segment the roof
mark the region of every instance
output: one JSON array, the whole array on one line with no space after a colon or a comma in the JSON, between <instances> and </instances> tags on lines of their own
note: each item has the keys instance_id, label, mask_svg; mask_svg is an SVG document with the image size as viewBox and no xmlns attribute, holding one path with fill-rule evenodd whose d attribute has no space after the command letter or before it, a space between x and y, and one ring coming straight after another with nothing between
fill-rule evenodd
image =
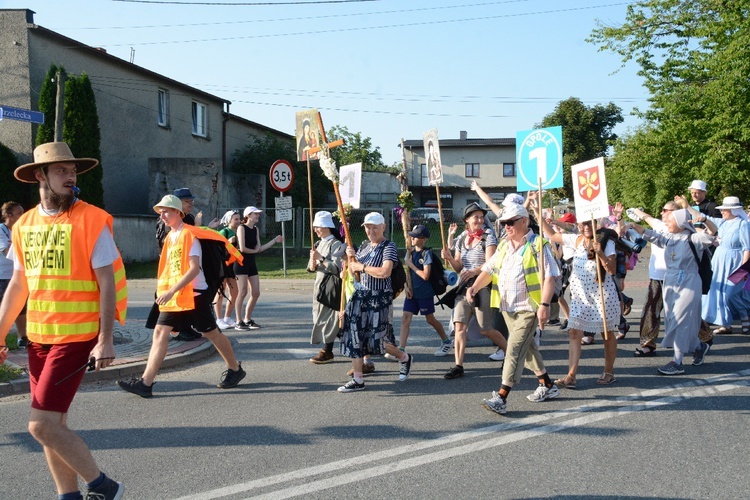
<instances>
[{"instance_id":1,"label":"roof","mask_svg":"<svg viewBox=\"0 0 750 500\"><path fill-rule=\"evenodd\" d=\"M232 120L242 122L249 125L254 127L274 134L280 136L285 137L291 140L296 140L296 137L294 135L285 133L267 126L247 119L231 113L227 113L227 116Z\"/></svg>"},{"instance_id":2,"label":"roof","mask_svg":"<svg viewBox=\"0 0 750 500\"><path fill-rule=\"evenodd\" d=\"M439 139L439 145L441 149L448 147L481 147L506 146L515 147L516 143L516 138L480 138L478 139ZM423 140L404 140L404 146L408 148L424 148L424 144Z\"/></svg>"}]
</instances>

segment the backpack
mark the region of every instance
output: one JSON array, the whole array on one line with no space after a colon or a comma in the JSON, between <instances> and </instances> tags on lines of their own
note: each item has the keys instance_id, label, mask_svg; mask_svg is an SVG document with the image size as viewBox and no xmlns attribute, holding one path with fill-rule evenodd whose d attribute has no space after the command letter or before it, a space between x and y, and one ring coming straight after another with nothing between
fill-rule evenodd
<instances>
[{"instance_id":1,"label":"backpack","mask_svg":"<svg viewBox=\"0 0 750 500\"><path fill-rule=\"evenodd\" d=\"M404 290L406 282L406 273L400 255L396 254L398 255L398 263L394 265L390 278L391 278L391 284L393 292L393 300ZM386 245L391 241L386 240Z\"/></svg>"},{"instance_id":2,"label":"backpack","mask_svg":"<svg viewBox=\"0 0 750 500\"><path fill-rule=\"evenodd\" d=\"M432 253L432 262L429 277L429 281L432 287L434 294L438 296L444 294L447 288L447 281L444 274L445 270L441 259L437 257L435 253L429 248L427 248L422 251L428 251Z\"/></svg>"},{"instance_id":3,"label":"backpack","mask_svg":"<svg viewBox=\"0 0 750 500\"><path fill-rule=\"evenodd\" d=\"M711 265L711 255L709 251L704 250L700 259L699 258L695 247L692 241L688 238L688 242L692 252L696 260L698 267L702 285L702 296L709 292L713 275L713 271Z\"/></svg>"},{"instance_id":4,"label":"backpack","mask_svg":"<svg viewBox=\"0 0 750 500\"><path fill-rule=\"evenodd\" d=\"M208 286L207 290L210 297L214 297L222 287L223 282L226 277L226 270L225 263L229 258L229 254L223 242L217 240L207 239L203 239L199 237L202 253L201 268L204 274L206 282Z\"/></svg>"}]
</instances>

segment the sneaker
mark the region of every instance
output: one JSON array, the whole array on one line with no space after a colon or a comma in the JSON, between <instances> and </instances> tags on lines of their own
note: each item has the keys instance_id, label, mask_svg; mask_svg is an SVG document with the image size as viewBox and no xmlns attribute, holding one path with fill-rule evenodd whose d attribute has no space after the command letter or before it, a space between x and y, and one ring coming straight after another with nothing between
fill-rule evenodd
<instances>
[{"instance_id":1,"label":"sneaker","mask_svg":"<svg viewBox=\"0 0 750 500\"><path fill-rule=\"evenodd\" d=\"M557 397L561 394L558 388L555 384L551 388L547 388L544 384L539 384L535 392L527 396L527 400L534 402L542 402L548 399L552 399Z\"/></svg>"},{"instance_id":2,"label":"sneaker","mask_svg":"<svg viewBox=\"0 0 750 500\"><path fill-rule=\"evenodd\" d=\"M670 362L663 366L657 369L659 373L665 375L675 375L684 374L685 372L682 366L671 360Z\"/></svg>"},{"instance_id":3,"label":"sneaker","mask_svg":"<svg viewBox=\"0 0 750 500\"><path fill-rule=\"evenodd\" d=\"M239 321L241 322L236 323L234 327L235 330L240 330L245 331L250 330L250 326L246 323L243 321Z\"/></svg>"},{"instance_id":4,"label":"sneaker","mask_svg":"<svg viewBox=\"0 0 750 500\"><path fill-rule=\"evenodd\" d=\"M322 350L314 357L310 359L310 363L317 364L325 364L332 363L334 359L334 356L332 352L328 352L324 349L320 349Z\"/></svg>"},{"instance_id":5,"label":"sneaker","mask_svg":"<svg viewBox=\"0 0 750 500\"><path fill-rule=\"evenodd\" d=\"M506 414L507 403L500 397L498 393L493 391L491 399L483 399L483 406L487 409L494 412L502 415Z\"/></svg>"},{"instance_id":6,"label":"sneaker","mask_svg":"<svg viewBox=\"0 0 750 500\"><path fill-rule=\"evenodd\" d=\"M698 348L696 348L693 354L693 358L692 365L695 366L699 366L703 364L706 355L710 349L710 345L704 342L701 342Z\"/></svg>"},{"instance_id":7,"label":"sneaker","mask_svg":"<svg viewBox=\"0 0 750 500\"><path fill-rule=\"evenodd\" d=\"M85 497L86 500L116 500L121 499L124 493L124 487L123 485L105 476L103 483L97 487L88 491Z\"/></svg>"},{"instance_id":8,"label":"sneaker","mask_svg":"<svg viewBox=\"0 0 750 500\"><path fill-rule=\"evenodd\" d=\"M152 395L153 383L151 386L147 386L143 381L144 380L140 379L122 380L117 382L118 386L126 391L139 396L143 398L151 398L153 394Z\"/></svg>"},{"instance_id":9,"label":"sneaker","mask_svg":"<svg viewBox=\"0 0 750 500\"><path fill-rule=\"evenodd\" d=\"M191 328L185 331L181 332L176 336L175 335L175 340L184 341L184 342L193 341L201 338L202 334L196 331Z\"/></svg>"},{"instance_id":10,"label":"sneaker","mask_svg":"<svg viewBox=\"0 0 750 500\"><path fill-rule=\"evenodd\" d=\"M494 361L503 361L505 358L505 353L501 348L497 348L495 352L489 356L489 360L490 359Z\"/></svg>"},{"instance_id":11,"label":"sneaker","mask_svg":"<svg viewBox=\"0 0 750 500\"><path fill-rule=\"evenodd\" d=\"M223 320L226 325L230 328L233 328L235 325L236 327L236 322L230 317L225 317Z\"/></svg>"},{"instance_id":12,"label":"sneaker","mask_svg":"<svg viewBox=\"0 0 750 500\"><path fill-rule=\"evenodd\" d=\"M400 362L399 375L399 381L405 381L408 377L410 373L413 359L413 357L411 354L407 354L407 360L403 362Z\"/></svg>"},{"instance_id":13,"label":"sneaker","mask_svg":"<svg viewBox=\"0 0 750 500\"><path fill-rule=\"evenodd\" d=\"M441 342L441 344L439 348L435 351L434 356L438 357L442 357L448 355L453 345L452 341L448 338L445 342Z\"/></svg>"},{"instance_id":14,"label":"sneaker","mask_svg":"<svg viewBox=\"0 0 750 500\"><path fill-rule=\"evenodd\" d=\"M230 328L230 327L225 321L221 319L217 319L216 322L217 327L221 330L226 330Z\"/></svg>"},{"instance_id":15,"label":"sneaker","mask_svg":"<svg viewBox=\"0 0 750 500\"><path fill-rule=\"evenodd\" d=\"M375 372L375 364L371 362L369 363L364 363L363 366L363 375L367 375ZM353 377L354 372L352 368L347 372L347 376L352 377Z\"/></svg>"},{"instance_id":16,"label":"sneaker","mask_svg":"<svg viewBox=\"0 0 750 500\"><path fill-rule=\"evenodd\" d=\"M365 386L364 382L358 384L353 378L343 386L339 387L337 391L342 393L346 393L365 390Z\"/></svg>"},{"instance_id":17,"label":"sneaker","mask_svg":"<svg viewBox=\"0 0 750 500\"><path fill-rule=\"evenodd\" d=\"M559 325L561 322L559 318L560 317L549 320L547 324L550 325Z\"/></svg>"},{"instance_id":18,"label":"sneaker","mask_svg":"<svg viewBox=\"0 0 750 500\"><path fill-rule=\"evenodd\" d=\"M242 368L240 362L237 371L229 369L223 372L220 383L216 385L219 388L225 389L232 388L236 387L243 378L244 380L246 373Z\"/></svg>"},{"instance_id":19,"label":"sneaker","mask_svg":"<svg viewBox=\"0 0 750 500\"><path fill-rule=\"evenodd\" d=\"M461 366L454 366L447 371L444 376L445 379L453 379L461 377L464 375L464 368Z\"/></svg>"},{"instance_id":20,"label":"sneaker","mask_svg":"<svg viewBox=\"0 0 750 500\"><path fill-rule=\"evenodd\" d=\"M560 330L564 330L563 331L568 329L568 320L566 319L562 321L559 327Z\"/></svg>"},{"instance_id":21,"label":"sneaker","mask_svg":"<svg viewBox=\"0 0 750 500\"><path fill-rule=\"evenodd\" d=\"M250 330L259 329L262 327L251 319L247 322L248 327Z\"/></svg>"},{"instance_id":22,"label":"sneaker","mask_svg":"<svg viewBox=\"0 0 750 500\"><path fill-rule=\"evenodd\" d=\"M27 337L19 337L17 340L17 345L19 349L25 349L28 345L28 341Z\"/></svg>"}]
</instances>

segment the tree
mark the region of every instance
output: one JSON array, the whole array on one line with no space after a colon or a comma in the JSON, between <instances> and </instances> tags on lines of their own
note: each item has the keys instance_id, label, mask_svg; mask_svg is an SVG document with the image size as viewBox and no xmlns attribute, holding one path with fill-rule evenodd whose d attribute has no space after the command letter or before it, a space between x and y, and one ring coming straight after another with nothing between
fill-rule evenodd
<instances>
[{"instance_id":1,"label":"tree","mask_svg":"<svg viewBox=\"0 0 750 500\"><path fill-rule=\"evenodd\" d=\"M372 172L386 172L398 174L399 170L386 166L383 162L379 147L373 147L371 138L367 137L363 138L360 132L354 133L350 132L346 126L334 126L327 132L327 138L329 142L344 138L345 144L330 150L331 156L336 162L338 167L361 162L363 171Z\"/></svg>"},{"instance_id":2,"label":"tree","mask_svg":"<svg viewBox=\"0 0 750 500\"><path fill-rule=\"evenodd\" d=\"M620 54L623 64L633 61L640 66L639 74L651 95L649 109L635 111L647 123L618 145L614 161L621 172L628 171L633 182L653 174L654 192L669 195L684 193L691 179L699 178L708 181L709 196L737 195L746 200L750 194L750 84L747 76L750 72L750 0L697 0L690 2L667 0L642 0L628 6L625 23L618 26L597 25L589 40L606 50ZM638 186L617 186L624 193L638 193ZM667 200L663 199L652 200L655 206Z\"/></svg>"},{"instance_id":3,"label":"tree","mask_svg":"<svg viewBox=\"0 0 750 500\"><path fill-rule=\"evenodd\" d=\"M262 137L250 136L250 141L243 149L235 151L232 166L232 172L243 174L259 174L266 177L266 192L275 192L267 177L271 166L275 161L282 159L289 161L294 168L294 182L291 188L286 194L292 196L294 205L308 206L308 194L307 171L305 163L297 162L296 144L293 140L283 141L273 135L267 134ZM331 190L330 183L325 177L315 161L311 161L311 178L313 205L318 208L326 205L326 194Z\"/></svg>"},{"instance_id":4,"label":"tree","mask_svg":"<svg viewBox=\"0 0 750 500\"><path fill-rule=\"evenodd\" d=\"M562 197L573 199L571 166L586 161L606 155L613 142L617 137L613 132L614 127L623 120L621 109L613 103L605 105L598 104L592 107L585 106L580 99L572 97L566 100L559 102L554 111L543 118L542 122L534 127L543 128L558 126L562 126L563 145L563 174L564 184Z\"/></svg>"},{"instance_id":5,"label":"tree","mask_svg":"<svg viewBox=\"0 0 750 500\"><path fill-rule=\"evenodd\" d=\"M35 145L38 145L54 141L54 134L56 118L56 97L57 93L56 86L58 67L53 64L48 71L41 87L38 105L39 111L43 112L45 117L44 123L39 126L36 134ZM64 73L64 69L61 67L58 69Z\"/></svg>"},{"instance_id":6,"label":"tree","mask_svg":"<svg viewBox=\"0 0 750 500\"><path fill-rule=\"evenodd\" d=\"M2 199L0 199L0 204L9 201L14 201L20 203L23 207L28 209L34 204L33 199L34 190L31 184L26 183L22 183L15 179L14 174L15 169L19 166L18 160L12 151L5 144L0 143L0 173L0 193L2 193Z\"/></svg>"}]
</instances>

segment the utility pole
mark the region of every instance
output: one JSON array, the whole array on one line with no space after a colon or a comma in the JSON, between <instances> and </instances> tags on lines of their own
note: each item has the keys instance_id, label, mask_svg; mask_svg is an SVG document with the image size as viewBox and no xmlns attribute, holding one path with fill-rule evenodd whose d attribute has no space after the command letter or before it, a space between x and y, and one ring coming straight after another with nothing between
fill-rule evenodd
<instances>
[{"instance_id":1,"label":"utility pole","mask_svg":"<svg viewBox=\"0 0 750 500\"><path fill-rule=\"evenodd\" d=\"M64 93L66 74L62 69L58 69L56 76L57 91L56 98L56 113L55 118L54 141L58 142L62 141L64 106Z\"/></svg>"}]
</instances>

